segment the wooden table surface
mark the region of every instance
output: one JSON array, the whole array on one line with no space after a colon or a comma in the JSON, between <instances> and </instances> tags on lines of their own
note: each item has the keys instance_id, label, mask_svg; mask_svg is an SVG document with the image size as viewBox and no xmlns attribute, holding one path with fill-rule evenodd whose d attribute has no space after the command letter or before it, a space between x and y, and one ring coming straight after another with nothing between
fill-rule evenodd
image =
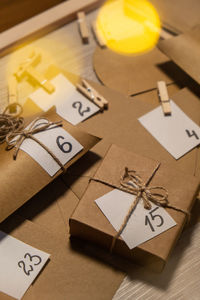
<instances>
[{"instance_id":1,"label":"wooden table surface","mask_svg":"<svg viewBox=\"0 0 200 300\"><path fill-rule=\"evenodd\" d=\"M190 226L185 230L162 274L153 274L138 266L133 266L131 273L125 278L112 300L126 300L130 299L137 300L141 299L144 300L170 299L179 300L200 300L200 223L197 223ZM6 76L8 72L12 71L15 65L23 58L26 51L31 46L40 48L44 54L42 63L39 68L43 69L48 66L50 61L65 69L90 79L98 82L92 66L92 58L96 43L91 35L89 45L82 44L77 27L77 23L73 22L55 31L25 47L7 56L0 59L0 109L2 111L8 100L6 82ZM23 103L28 95L34 89L28 82L23 82L20 86L19 90L20 102ZM87 20L90 22L96 17L96 11L88 15ZM197 209L200 207L198 202Z\"/></svg>"}]
</instances>

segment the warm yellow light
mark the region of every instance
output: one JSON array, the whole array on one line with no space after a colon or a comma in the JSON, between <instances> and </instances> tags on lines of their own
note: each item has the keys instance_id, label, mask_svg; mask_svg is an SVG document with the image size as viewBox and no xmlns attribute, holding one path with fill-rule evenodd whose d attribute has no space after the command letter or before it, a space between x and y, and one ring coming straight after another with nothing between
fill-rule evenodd
<instances>
[{"instance_id":1,"label":"warm yellow light","mask_svg":"<svg viewBox=\"0 0 200 300\"><path fill-rule=\"evenodd\" d=\"M97 27L100 31L106 41L106 45L113 50L120 53L129 54L134 54L143 52L152 49L155 45L159 37L160 27L160 20L157 12L153 6L146 0L108 0L102 7L97 18Z\"/></svg>"}]
</instances>

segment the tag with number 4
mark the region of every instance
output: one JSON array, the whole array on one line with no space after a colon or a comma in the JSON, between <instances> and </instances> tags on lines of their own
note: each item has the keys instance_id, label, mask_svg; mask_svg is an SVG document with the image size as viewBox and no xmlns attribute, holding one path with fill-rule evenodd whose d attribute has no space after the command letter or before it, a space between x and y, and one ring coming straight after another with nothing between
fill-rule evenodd
<instances>
[{"instance_id":1,"label":"tag with number 4","mask_svg":"<svg viewBox=\"0 0 200 300\"><path fill-rule=\"evenodd\" d=\"M149 210L145 209L141 200L137 206L129 220L126 227L122 233L121 236L129 248L132 249L136 247L144 242L149 240L176 225L176 223L164 208L157 206L152 203L152 208ZM117 232L119 230L124 219L128 212L131 205L135 198L135 196L131 194L121 191L115 188L114 190L97 199L95 202L112 225Z\"/></svg>"},{"instance_id":2,"label":"tag with number 4","mask_svg":"<svg viewBox=\"0 0 200 300\"><path fill-rule=\"evenodd\" d=\"M164 116L162 109L160 106L150 112L139 118L140 123L145 127L172 156L176 159L178 159L184 155L192 149L200 144L200 127L192 120L171 100L170 103L172 111L172 115L168 117Z\"/></svg>"}]
</instances>

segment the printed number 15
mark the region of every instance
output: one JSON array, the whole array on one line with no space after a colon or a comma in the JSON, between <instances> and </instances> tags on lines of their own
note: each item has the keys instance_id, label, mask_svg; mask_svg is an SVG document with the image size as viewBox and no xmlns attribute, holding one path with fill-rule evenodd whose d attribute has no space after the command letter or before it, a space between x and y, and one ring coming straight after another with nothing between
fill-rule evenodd
<instances>
[{"instance_id":1,"label":"printed number 15","mask_svg":"<svg viewBox=\"0 0 200 300\"><path fill-rule=\"evenodd\" d=\"M145 226L149 225L152 232L155 232L155 230L153 226L151 221L155 221L156 218L160 220L160 223L155 226L160 227L164 224L164 220L162 216L158 214L154 214L155 211L159 209L159 207L157 207L155 208L149 212L150 217L147 214L145 217ZM151 219L149 218L151 217Z\"/></svg>"}]
</instances>

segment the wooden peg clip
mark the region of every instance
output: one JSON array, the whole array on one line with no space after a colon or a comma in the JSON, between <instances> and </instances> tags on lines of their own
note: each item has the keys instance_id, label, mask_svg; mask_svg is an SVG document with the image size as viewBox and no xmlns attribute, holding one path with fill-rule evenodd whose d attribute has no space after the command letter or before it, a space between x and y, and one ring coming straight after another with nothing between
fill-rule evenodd
<instances>
[{"instance_id":1,"label":"wooden peg clip","mask_svg":"<svg viewBox=\"0 0 200 300\"><path fill-rule=\"evenodd\" d=\"M89 32L88 27L86 21L85 13L82 11L78 12L77 15L78 21L80 33L82 38L83 43L87 44L88 42L89 44Z\"/></svg>"},{"instance_id":2,"label":"wooden peg clip","mask_svg":"<svg viewBox=\"0 0 200 300\"><path fill-rule=\"evenodd\" d=\"M40 62L41 58L41 54L37 53L34 50L25 61L20 64L18 70L14 73L17 79L20 80L24 77L27 76L34 80L43 88L49 93L53 93L55 91L55 87L39 72L33 68Z\"/></svg>"},{"instance_id":3,"label":"wooden peg clip","mask_svg":"<svg viewBox=\"0 0 200 300\"><path fill-rule=\"evenodd\" d=\"M18 102L18 95L17 82L16 77L12 75L8 79L8 91L9 107L9 112L12 113L16 113L17 109L16 105Z\"/></svg>"},{"instance_id":4,"label":"wooden peg clip","mask_svg":"<svg viewBox=\"0 0 200 300\"><path fill-rule=\"evenodd\" d=\"M77 89L85 96L100 108L101 111L105 110L104 109L108 108L108 101L92 87L91 86L86 80L82 79L82 86L81 84L77 84Z\"/></svg>"},{"instance_id":5,"label":"wooden peg clip","mask_svg":"<svg viewBox=\"0 0 200 300\"><path fill-rule=\"evenodd\" d=\"M106 46L106 41L99 29L97 27L96 22L93 22L92 26L92 30L94 34L95 38L96 39L98 43L101 48L105 48Z\"/></svg>"},{"instance_id":6,"label":"wooden peg clip","mask_svg":"<svg viewBox=\"0 0 200 300\"><path fill-rule=\"evenodd\" d=\"M165 81L158 81L157 84L158 90L158 94L161 102L164 115L171 115L171 109L170 100L168 94L167 87Z\"/></svg>"},{"instance_id":7,"label":"wooden peg clip","mask_svg":"<svg viewBox=\"0 0 200 300\"><path fill-rule=\"evenodd\" d=\"M160 31L160 38L163 39L169 39L175 36L175 35L171 33L167 30L166 30L163 28L161 28Z\"/></svg>"}]
</instances>

